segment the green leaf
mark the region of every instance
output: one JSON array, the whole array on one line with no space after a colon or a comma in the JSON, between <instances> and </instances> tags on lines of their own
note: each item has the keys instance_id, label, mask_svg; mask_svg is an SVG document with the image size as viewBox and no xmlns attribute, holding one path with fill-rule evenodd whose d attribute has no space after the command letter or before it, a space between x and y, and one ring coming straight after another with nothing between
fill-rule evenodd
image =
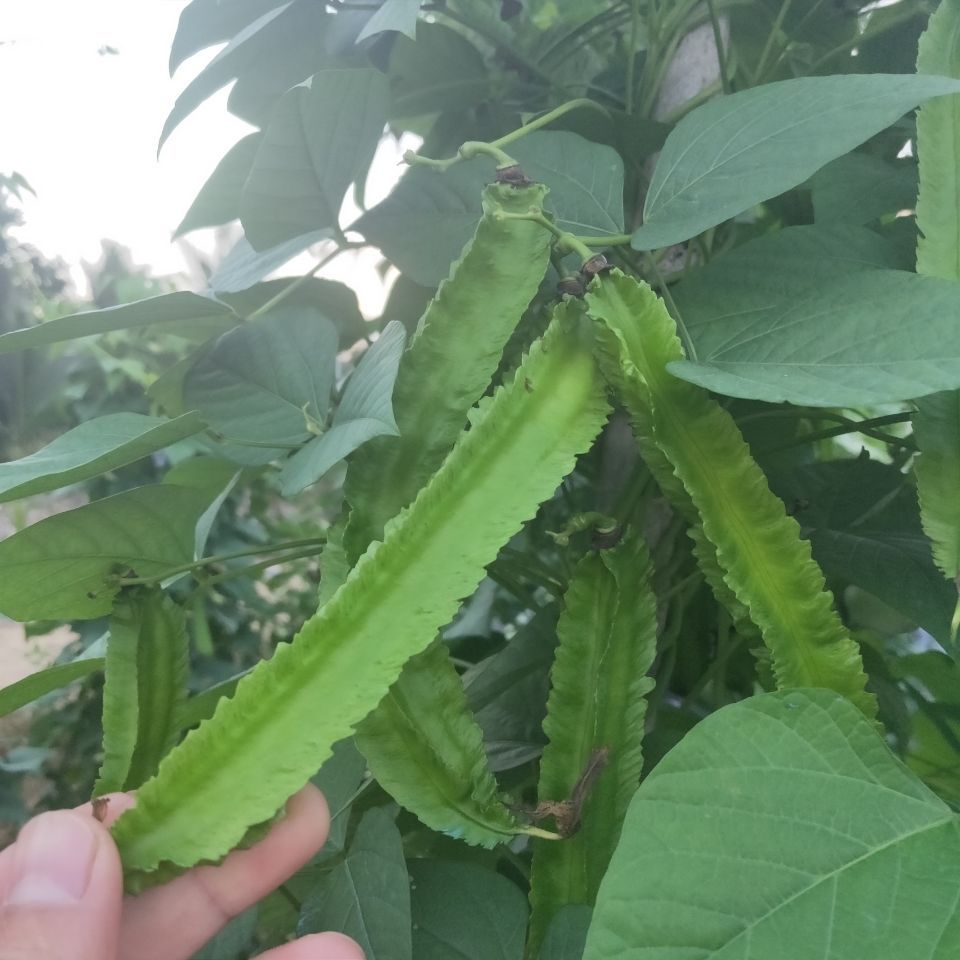
<instances>
[{"instance_id":1,"label":"green leaf","mask_svg":"<svg viewBox=\"0 0 960 960\"><path fill-rule=\"evenodd\" d=\"M134 462L202 430L204 425L196 414L190 413L172 420L132 413L116 413L89 420L68 431L37 452L19 460L0 464L0 502L18 499L79 482Z\"/></svg>"},{"instance_id":2,"label":"green leaf","mask_svg":"<svg viewBox=\"0 0 960 960\"><path fill-rule=\"evenodd\" d=\"M254 132L241 139L227 152L205 182L173 235L175 239L195 229L221 225L239 218L241 191L252 166L262 135Z\"/></svg>"},{"instance_id":3,"label":"green leaf","mask_svg":"<svg viewBox=\"0 0 960 960\"><path fill-rule=\"evenodd\" d=\"M339 852L344 848L352 803L360 786L367 781L366 761L357 749L352 738L347 738L333 745L331 755L311 779L314 784L321 789L327 802L331 818L330 829L326 843L323 849L325 853Z\"/></svg>"},{"instance_id":4,"label":"green leaf","mask_svg":"<svg viewBox=\"0 0 960 960\"><path fill-rule=\"evenodd\" d=\"M171 77L184 60L211 45L230 40L233 36L259 17L273 9L286 5L287 0L230 0L229 4L218 0L192 0L181 12L176 33L172 42L169 65Z\"/></svg>"},{"instance_id":5,"label":"green leaf","mask_svg":"<svg viewBox=\"0 0 960 960\"><path fill-rule=\"evenodd\" d=\"M406 338L406 331L400 322L392 321L383 331L375 343L367 350L349 379L329 429L308 443L284 464L279 477L282 494L288 496L297 493L314 483L337 463L373 437L385 435L396 436L398 432L391 401L398 367Z\"/></svg>"},{"instance_id":6,"label":"green leaf","mask_svg":"<svg viewBox=\"0 0 960 960\"><path fill-rule=\"evenodd\" d=\"M698 350L697 362L677 361L670 364L670 373L723 395L814 406L841 407L883 404L960 386L960 302L957 283L900 271L861 271L810 285L805 295L789 303L785 298L759 305L760 293L757 289L737 299L741 306L749 299L758 306L728 321L721 332L716 311L693 336ZM701 351L705 339L711 346Z\"/></svg>"},{"instance_id":7,"label":"green leaf","mask_svg":"<svg viewBox=\"0 0 960 960\"><path fill-rule=\"evenodd\" d=\"M542 729L549 689L549 673L557 641L555 629L556 613L551 607L539 612L512 637L504 649L466 671L463 678L469 707L482 731L490 768L494 771L506 770L520 765L539 755L545 742Z\"/></svg>"},{"instance_id":8,"label":"green leaf","mask_svg":"<svg viewBox=\"0 0 960 960\"><path fill-rule=\"evenodd\" d=\"M522 960L527 920L527 907L522 892L505 877L475 864L430 860L414 860L407 863L411 882L411 902L413 925L413 954L416 960Z\"/></svg>"},{"instance_id":9,"label":"green leaf","mask_svg":"<svg viewBox=\"0 0 960 960\"><path fill-rule=\"evenodd\" d=\"M394 409L400 438L380 438L362 448L352 459L344 491L352 509L343 544L354 563L372 540L381 539L385 524L411 502L466 427L468 411L488 387L500 361L504 347L539 286L549 259L550 239L542 228L530 221L499 219L499 212L517 213L542 204L547 190L539 185L519 189L495 184L483 192L484 215L474 235L424 313L400 366L394 394Z\"/></svg>"},{"instance_id":10,"label":"green leaf","mask_svg":"<svg viewBox=\"0 0 960 960\"><path fill-rule=\"evenodd\" d=\"M424 648L482 578L484 568L571 469L576 456L590 445L608 414L604 390L589 350L589 332L561 318L531 351L511 382L482 403L470 428L408 510L393 523L383 543L365 553L341 588L304 627L292 644L278 644L273 656L241 681L233 698L220 701L216 713L164 759L158 776L140 788L137 806L119 819L113 829L133 887L163 863L185 866L222 856L243 837L248 827L269 819L327 757L333 744L347 735L385 695L406 661Z\"/></svg>"},{"instance_id":11,"label":"green leaf","mask_svg":"<svg viewBox=\"0 0 960 960\"><path fill-rule=\"evenodd\" d=\"M199 491L160 483L136 488L44 519L0 542L0 612L16 620L59 619L93 619L109 613L119 588L115 581L116 575L133 569L138 576L155 576L194 560L194 531L198 519L208 505L210 499Z\"/></svg>"},{"instance_id":12,"label":"green leaf","mask_svg":"<svg viewBox=\"0 0 960 960\"><path fill-rule=\"evenodd\" d=\"M473 233L482 211L478 198L492 176L490 160L483 158L456 165L442 175L422 167L413 167L383 202L366 213L352 226L379 248L400 270L416 282L433 287L448 274L452 251L460 250ZM568 131L538 131L511 145L511 153L529 178L550 186L549 200L540 200L554 215L559 228L576 234L607 235L623 231L623 166L616 152L606 145L596 144Z\"/></svg>"},{"instance_id":13,"label":"green leaf","mask_svg":"<svg viewBox=\"0 0 960 960\"><path fill-rule=\"evenodd\" d=\"M561 908L553 918L549 926L539 954L539 960L581 960L585 945L592 914L591 908L581 905L569 905Z\"/></svg>"},{"instance_id":14,"label":"green leaf","mask_svg":"<svg viewBox=\"0 0 960 960\"><path fill-rule=\"evenodd\" d=\"M0 689L0 718L50 693L100 670L104 667L104 657L90 657L52 666L34 673Z\"/></svg>"},{"instance_id":15,"label":"green leaf","mask_svg":"<svg viewBox=\"0 0 960 960\"><path fill-rule=\"evenodd\" d=\"M711 100L684 117L668 137L656 166L644 206L644 223L633 235L632 246L641 250L665 247L689 238L805 181L826 163L846 153L889 126L924 100L960 90L960 82L943 77L874 74L798 78L764 85Z\"/></svg>"},{"instance_id":16,"label":"green leaf","mask_svg":"<svg viewBox=\"0 0 960 960\"><path fill-rule=\"evenodd\" d=\"M209 687L186 700L179 714L179 721L182 729L187 729L212 716L220 699L224 697L232 696L240 679L251 671L247 669Z\"/></svg>"},{"instance_id":17,"label":"green leaf","mask_svg":"<svg viewBox=\"0 0 960 960\"><path fill-rule=\"evenodd\" d=\"M669 465L686 494L678 498L674 480L663 492L677 502L682 515L688 512L685 496L695 505L703 535L712 545L726 584L760 630L772 656L774 674L780 687L822 686L846 695L870 717L876 712L873 696L865 692L866 680L858 648L838 617L820 570L811 558L809 543L800 539L798 526L771 491L729 413L702 391L670 376L666 367L684 354L667 309L650 288L615 270L593 281L587 293L588 312L599 324L601 364L633 419L637 434L650 442ZM641 452L648 457L647 444L641 444Z\"/></svg>"},{"instance_id":18,"label":"green leaf","mask_svg":"<svg viewBox=\"0 0 960 960\"><path fill-rule=\"evenodd\" d=\"M442 641L435 641L428 649L410 661L403 671L403 682L393 685L391 692L357 729L357 743L378 781L387 792L433 830L488 848L510 840L519 830L515 817L507 810L499 796L497 784L485 761L481 731L468 711L463 686Z\"/></svg>"},{"instance_id":19,"label":"green leaf","mask_svg":"<svg viewBox=\"0 0 960 960\"><path fill-rule=\"evenodd\" d=\"M917 195L917 170L913 161L891 163L873 155L861 153L851 153L830 163L814 175L810 182L816 223L834 223L867 224L885 215L892 215L904 209L913 209Z\"/></svg>"},{"instance_id":20,"label":"green leaf","mask_svg":"<svg viewBox=\"0 0 960 960\"><path fill-rule=\"evenodd\" d=\"M184 612L158 588L127 590L117 598L110 621L103 698L103 732L104 758L94 790L95 796L138 787L155 772L160 761L176 742L180 729L178 713L185 700L189 653Z\"/></svg>"},{"instance_id":21,"label":"green leaf","mask_svg":"<svg viewBox=\"0 0 960 960\"><path fill-rule=\"evenodd\" d=\"M356 293L346 284L334 280L313 278L287 278L260 282L239 292L219 292L218 297L228 304L242 316L247 316L262 307L282 290L288 288L293 283L297 283L296 289L285 295L284 304L289 307L303 307L317 309L335 323L339 334L339 346L342 351L351 347L370 332L370 326L359 311Z\"/></svg>"},{"instance_id":22,"label":"green leaf","mask_svg":"<svg viewBox=\"0 0 960 960\"><path fill-rule=\"evenodd\" d=\"M298 236L261 252L255 251L246 238L240 238L224 258L209 279L210 287L218 295L245 291L310 247L330 238L331 234L329 230L318 230Z\"/></svg>"},{"instance_id":23,"label":"green leaf","mask_svg":"<svg viewBox=\"0 0 960 960\"><path fill-rule=\"evenodd\" d=\"M381 6L373 15L361 31L357 38L357 43L384 32L389 31L403 34L411 39L415 39L417 22L421 0L383 0Z\"/></svg>"},{"instance_id":24,"label":"green leaf","mask_svg":"<svg viewBox=\"0 0 960 960\"><path fill-rule=\"evenodd\" d=\"M935 561L945 576L955 581L960 573L960 498L956 495L960 486L960 392L948 391L929 395L915 401L916 410L913 417L913 426L919 454L914 463L924 531L931 541Z\"/></svg>"},{"instance_id":25,"label":"green leaf","mask_svg":"<svg viewBox=\"0 0 960 960\"><path fill-rule=\"evenodd\" d=\"M283 34L282 16L297 4L288 2L268 8L229 39L229 43L199 72L178 97L164 124L159 143L161 148L175 128L205 100L245 69L256 63L257 59L269 54Z\"/></svg>"},{"instance_id":26,"label":"green leaf","mask_svg":"<svg viewBox=\"0 0 960 960\"><path fill-rule=\"evenodd\" d=\"M225 330L237 323L238 319L230 307L213 299L190 292L180 291L117 306L61 317L38 325L0 334L0 354L8 353L123 329L132 329L158 325L168 332L191 339L203 338Z\"/></svg>"},{"instance_id":27,"label":"green leaf","mask_svg":"<svg viewBox=\"0 0 960 960\"><path fill-rule=\"evenodd\" d=\"M197 410L206 422L229 441L251 442L264 447L234 447L229 451L232 458L244 463L263 463L275 458L285 448L311 438L307 416L322 424L327 414L333 385L338 338L334 325L318 311L284 305L222 336L191 368L184 379L183 393L186 406Z\"/></svg>"},{"instance_id":28,"label":"green leaf","mask_svg":"<svg viewBox=\"0 0 960 960\"><path fill-rule=\"evenodd\" d=\"M416 40L402 36L395 38L390 55L389 70L392 98L392 117L411 117L454 110L472 109L488 97L491 83L483 57L474 45L462 34L441 24L422 20L416 27Z\"/></svg>"},{"instance_id":29,"label":"green leaf","mask_svg":"<svg viewBox=\"0 0 960 960\"><path fill-rule=\"evenodd\" d=\"M297 929L298 935L334 930L351 936L363 949L366 960L412 960L410 887L400 834L390 815L381 807L366 812L359 823L345 858L321 880L303 903Z\"/></svg>"},{"instance_id":30,"label":"green leaf","mask_svg":"<svg viewBox=\"0 0 960 960\"><path fill-rule=\"evenodd\" d=\"M241 197L240 213L247 238L256 250L264 250L317 229L338 228L340 208L350 183L364 179L387 120L389 104L389 89L385 75L374 69L331 69L318 72L307 85L296 86L281 98L264 133Z\"/></svg>"},{"instance_id":31,"label":"green leaf","mask_svg":"<svg viewBox=\"0 0 960 960\"><path fill-rule=\"evenodd\" d=\"M582 808L582 824L574 835L561 841L534 840L530 898L531 903L530 950L538 948L554 915L565 905L592 905L618 840L626 809L640 781L646 698L654 683L648 676L656 652L657 603L649 584L652 569L646 546L638 536L630 536L615 548L586 556L576 568L565 597L565 608L558 624L559 638L544 729L549 741L541 757L538 796L540 803L558 803L573 799L579 779L602 754L605 763L590 788Z\"/></svg>"},{"instance_id":32,"label":"green leaf","mask_svg":"<svg viewBox=\"0 0 960 960\"><path fill-rule=\"evenodd\" d=\"M257 927L258 915L258 906L254 905L228 921L225 926L194 955L190 960L235 960L249 949Z\"/></svg>"},{"instance_id":33,"label":"green leaf","mask_svg":"<svg viewBox=\"0 0 960 960\"><path fill-rule=\"evenodd\" d=\"M956 590L942 578L932 561L929 542L921 529L915 490L899 469L862 457L856 459L795 465L771 477L771 487L786 503L803 505L795 514L805 536L810 538L814 558L831 580L855 585L873 594L944 644L949 644L950 622L956 600Z\"/></svg>"},{"instance_id":34,"label":"green leaf","mask_svg":"<svg viewBox=\"0 0 960 960\"><path fill-rule=\"evenodd\" d=\"M703 720L648 776L632 802L619 846L600 892L587 942L585 960L762 957L799 960L833 956L851 960L900 960L906 956L947 960L960 950L956 863L960 854L960 822L955 814L896 759L873 728L849 702L825 690L765 694L723 709Z\"/></svg>"},{"instance_id":35,"label":"green leaf","mask_svg":"<svg viewBox=\"0 0 960 960\"><path fill-rule=\"evenodd\" d=\"M202 491L206 497L209 505L197 520L194 541L194 558L198 559L204 555L207 540L218 512L240 477L240 473L234 465L213 457L194 457L174 465L164 476L164 483L188 487Z\"/></svg>"}]
</instances>

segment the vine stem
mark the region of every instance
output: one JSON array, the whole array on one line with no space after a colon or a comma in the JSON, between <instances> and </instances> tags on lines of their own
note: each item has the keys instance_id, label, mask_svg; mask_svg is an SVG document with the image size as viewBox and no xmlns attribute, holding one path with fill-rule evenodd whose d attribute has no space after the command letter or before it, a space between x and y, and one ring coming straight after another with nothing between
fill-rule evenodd
<instances>
[{"instance_id":1,"label":"vine stem","mask_svg":"<svg viewBox=\"0 0 960 960\"><path fill-rule=\"evenodd\" d=\"M308 272L297 278L281 290L273 297L247 315L246 320L251 321L267 313L285 300L300 287L341 254L347 250L365 245L348 241L338 243L335 249L318 261Z\"/></svg>"},{"instance_id":2,"label":"vine stem","mask_svg":"<svg viewBox=\"0 0 960 960\"><path fill-rule=\"evenodd\" d=\"M716 0L707 0L717 54L722 89L724 94L729 94L731 90L727 69L727 60L720 21L716 6Z\"/></svg>"},{"instance_id":3,"label":"vine stem","mask_svg":"<svg viewBox=\"0 0 960 960\"><path fill-rule=\"evenodd\" d=\"M558 247L579 254L584 261L593 256L593 252L590 248L581 238L563 231L558 227L537 208L532 208L526 213L511 213L498 210L494 215L499 220L526 220L536 223L553 234L556 239Z\"/></svg>"},{"instance_id":4,"label":"vine stem","mask_svg":"<svg viewBox=\"0 0 960 960\"><path fill-rule=\"evenodd\" d=\"M116 582L121 586L141 585L159 583L171 576L203 569L208 566L246 557L286 551L308 546L321 546L326 543L326 538L304 538L270 546L260 547L202 558L193 562L170 568L156 575L145 577L120 577Z\"/></svg>"},{"instance_id":5,"label":"vine stem","mask_svg":"<svg viewBox=\"0 0 960 960\"><path fill-rule=\"evenodd\" d=\"M652 272L656 278L664 299L667 304L674 319L686 355L686 359L692 362L698 362L698 354L682 316L665 279L661 273L657 262L650 253L646 253L645 258Z\"/></svg>"},{"instance_id":6,"label":"vine stem","mask_svg":"<svg viewBox=\"0 0 960 960\"><path fill-rule=\"evenodd\" d=\"M514 165L516 161L505 152L502 148L531 133L544 127L573 110L585 108L595 109L609 117L608 111L601 105L587 98L578 98L566 102L524 125L491 142L469 141L462 145L455 156L443 159L434 159L422 156L412 151L407 151L402 159L409 164L428 166L443 172L457 163L482 155L492 156L500 168Z\"/></svg>"}]
</instances>

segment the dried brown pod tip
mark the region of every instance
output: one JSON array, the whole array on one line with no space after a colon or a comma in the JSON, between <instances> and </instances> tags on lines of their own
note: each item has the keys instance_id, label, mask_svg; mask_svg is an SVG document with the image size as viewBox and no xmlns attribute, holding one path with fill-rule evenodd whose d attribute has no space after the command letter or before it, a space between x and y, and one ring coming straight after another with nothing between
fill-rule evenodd
<instances>
[{"instance_id":1,"label":"dried brown pod tip","mask_svg":"<svg viewBox=\"0 0 960 960\"><path fill-rule=\"evenodd\" d=\"M609 271L612 267L606 257L599 253L592 256L582 264L580 271L585 283L589 283L595 276Z\"/></svg>"},{"instance_id":2,"label":"dried brown pod tip","mask_svg":"<svg viewBox=\"0 0 960 960\"><path fill-rule=\"evenodd\" d=\"M512 164L502 167L498 167L496 171L496 183L505 184L515 187L524 187L531 186L534 182L527 177L521 168L519 164Z\"/></svg>"}]
</instances>

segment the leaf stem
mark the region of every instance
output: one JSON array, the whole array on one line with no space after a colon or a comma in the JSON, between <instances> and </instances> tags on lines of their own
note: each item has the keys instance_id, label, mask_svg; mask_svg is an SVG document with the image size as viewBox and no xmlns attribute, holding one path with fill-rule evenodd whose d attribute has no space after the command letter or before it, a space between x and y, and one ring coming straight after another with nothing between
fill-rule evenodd
<instances>
[{"instance_id":1,"label":"leaf stem","mask_svg":"<svg viewBox=\"0 0 960 960\"><path fill-rule=\"evenodd\" d=\"M729 94L731 90L727 69L727 60L721 25L716 6L716 0L707 0L717 54L721 86L724 94Z\"/></svg>"},{"instance_id":2,"label":"leaf stem","mask_svg":"<svg viewBox=\"0 0 960 960\"><path fill-rule=\"evenodd\" d=\"M541 211L532 207L527 213L512 213L498 210L494 215L497 219L508 220L528 220L538 224L555 236L557 244L560 248L576 253L586 262L594 253L587 244L580 238L562 230Z\"/></svg>"},{"instance_id":3,"label":"leaf stem","mask_svg":"<svg viewBox=\"0 0 960 960\"><path fill-rule=\"evenodd\" d=\"M364 245L346 241L337 245L335 249L321 259L306 273L295 279L281 290L273 297L247 315L245 319L249 322L267 313L281 303L316 274L324 267L346 250Z\"/></svg>"},{"instance_id":4,"label":"leaf stem","mask_svg":"<svg viewBox=\"0 0 960 960\"><path fill-rule=\"evenodd\" d=\"M695 346L680 312L667 283L660 271L657 261L650 253L646 253L645 258L650 269L657 281L660 290L674 320L682 343L686 358L692 362L698 362L698 356Z\"/></svg>"},{"instance_id":5,"label":"leaf stem","mask_svg":"<svg viewBox=\"0 0 960 960\"><path fill-rule=\"evenodd\" d=\"M307 546L321 546L326 542L326 538L304 538L273 545L253 548L202 558L193 562L170 568L156 575L141 577L119 577L115 582L121 586L128 586L158 583L177 574L201 570L205 567L245 557L279 552Z\"/></svg>"},{"instance_id":6,"label":"leaf stem","mask_svg":"<svg viewBox=\"0 0 960 960\"><path fill-rule=\"evenodd\" d=\"M530 133L543 128L564 115L577 109L588 108L602 112L605 116L609 116L608 111L601 105L587 98L578 98L566 102L524 125L491 142L469 141L462 144L455 156L443 159L434 159L422 156L412 151L407 151L402 159L409 164L427 166L444 172L457 163L482 155L493 156L500 168L516 165L516 161L505 152L502 148Z\"/></svg>"}]
</instances>

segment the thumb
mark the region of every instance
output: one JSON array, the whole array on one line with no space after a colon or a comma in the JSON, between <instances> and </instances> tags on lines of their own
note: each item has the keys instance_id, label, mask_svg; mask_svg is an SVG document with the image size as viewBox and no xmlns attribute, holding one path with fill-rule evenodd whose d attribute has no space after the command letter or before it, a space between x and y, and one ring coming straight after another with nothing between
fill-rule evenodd
<instances>
[{"instance_id":1,"label":"thumb","mask_svg":"<svg viewBox=\"0 0 960 960\"><path fill-rule=\"evenodd\" d=\"M15 844L0 858L0 959L5 960L113 960L116 956L122 897L122 876L118 853L107 830L92 817L72 810L40 814L23 828Z\"/></svg>"}]
</instances>

